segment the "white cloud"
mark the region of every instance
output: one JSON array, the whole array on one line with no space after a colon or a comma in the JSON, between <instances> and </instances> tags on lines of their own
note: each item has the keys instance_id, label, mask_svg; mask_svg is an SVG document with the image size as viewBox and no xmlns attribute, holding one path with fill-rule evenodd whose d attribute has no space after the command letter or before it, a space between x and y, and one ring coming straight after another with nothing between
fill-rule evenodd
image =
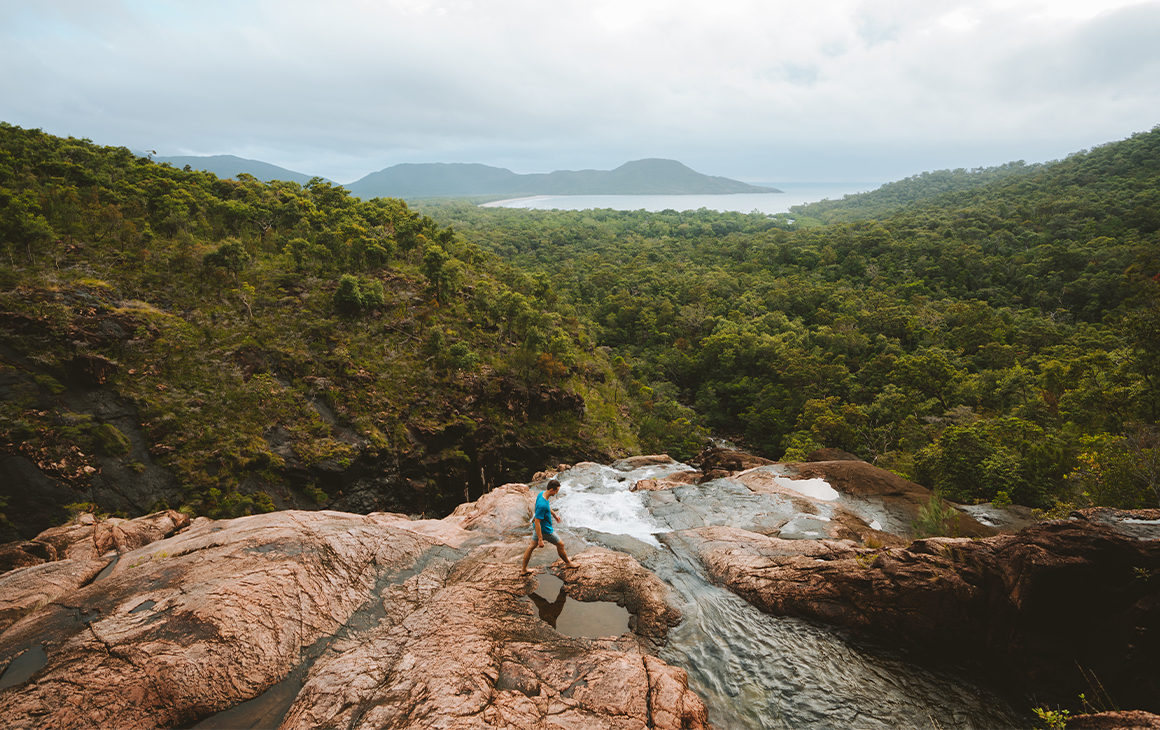
<instances>
[{"instance_id":1,"label":"white cloud","mask_svg":"<svg viewBox=\"0 0 1160 730\"><path fill-rule=\"evenodd\" d=\"M1160 2L1069 0L831 0L809 4L779 0L718 0L714 3L651 0L390 0L211 2L91 2L43 0L0 8L0 120L175 154L241 154L344 181L401 161L478 161L526 171L609 166L645 156L674 157L710 174L755 178L848 178L881 179L941 167L1042 159L1122 137L1160 123Z\"/></svg>"}]
</instances>

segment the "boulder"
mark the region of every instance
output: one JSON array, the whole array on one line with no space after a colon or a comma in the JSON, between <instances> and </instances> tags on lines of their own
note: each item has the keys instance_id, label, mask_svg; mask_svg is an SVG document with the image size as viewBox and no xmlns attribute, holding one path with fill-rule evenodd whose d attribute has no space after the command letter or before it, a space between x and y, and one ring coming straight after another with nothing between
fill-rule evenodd
<instances>
[{"instance_id":1,"label":"boulder","mask_svg":"<svg viewBox=\"0 0 1160 730\"><path fill-rule=\"evenodd\" d=\"M612 464L612 467L621 471L632 471L646 466L669 465L678 464L673 458L665 454L657 455L645 455L630 457L619 460Z\"/></svg>"},{"instance_id":2,"label":"boulder","mask_svg":"<svg viewBox=\"0 0 1160 730\"><path fill-rule=\"evenodd\" d=\"M1052 705L1073 703L1079 694L1149 711L1160 710L1160 601L1160 543L1122 535L1108 525L1083 519L1038 524L1021 532L980 539L937 538L915 541L910 547L872 550L847 542L782 540L725 528L704 528L679 537L692 547L713 578L767 613L803 617L930 653L942 659L979 661L990 667L998 678Z\"/></svg>"},{"instance_id":3,"label":"boulder","mask_svg":"<svg viewBox=\"0 0 1160 730\"><path fill-rule=\"evenodd\" d=\"M0 574L16 569L52 561L57 558L57 553L54 547L48 543L32 541L18 541L0 545Z\"/></svg>"},{"instance_id":4,"label":"boulder","mask_svg":"<svg viewBox=\"0 0 1160 730\"><path fill-rule=\"evenodd\" d=\"M697 456L693 463L706 473L716 470L735 473L756 467L774 464L775 462L761 457L730 449L714 447L702 452Z\"/></svg>"},{"instance_id":5,"label":"boulder","mask_svg":"<svg viewBox=\"0 0 1160 730\"><path fill-rule=\"evenodd\" d=\"M97 552L93 538L96 532L96 520L90 514L82 514L75 520L64 525L47 529L35 537L36 542L44 543L51 546L59 559L72 559L87 560L100 557L101 553Z\"/></svg>"},{"instance_id":6,"label":"boulder","mask_svg":"<svg viewBox=\"0 0 1160 730\"><path fill-rule=\"evenodd\" d=\"M172 510L166 510L130 520L114 518L99 521L93 514L82 514L67 524L45 530L36 537L34 542L50 546L56 559L93 560L113 551L122 553L130 551L171 535L190 524L190 518L185 514Z\"/></svg>"},{"instance_id":7,"label":"boulder","mask_svg":"<svg viewBox=\"0 0 1160 730\"><path fill-rule=\"evenodd\" d=\"M807 455L806 462L834 461L865 461L855 455L837 448L830 447L816 450Z\"/></svg>"},{"instance_id":8,"label":"boulder","mask_svg":"<svg viewBox=\"0 0 1160 730\"><path fill-rule=\"evenodd\" d=\"M715 468L713 469L704 469L702 473L696 477L696 483L699 484L730 477L735 471L724 469Z\"/></svg>"},{"instance_id":9,"label":"boulder","mask_svg":"<svg viewBox=\"0 0 1160 730\"><path fill-rule=\"evenodd\" d=\"M663 491L690 484L697 484L697 479L703 475L697 471L681 471L668 476L662 479L640 479L633 484L632 491Z\"/></svg>"},{"instance_id":10,"label":"boulder","mask_svg":"<svg viewBox=\"0 0 1160 730\"><path fill-rule=\"evenodd\" d=\"M797 478L822 478L843 494L857 498L872 499L880 503L895 524L909 526L917 517L920 509L932 499L933 493L928 489L886 470L862 461L837 460L788 464L787 469ZM953 534L965 537L980 537L994 535L999 530L982 524L970 516L956 510L949 528ZM953 508L952 504L944 501L944 507Z\"/></svg>"},{"instance_id":11,"label":"boulder","mask_svg":"<svg viewBox=\"0 0 1160 730\"><path fill-rule=\"evenodd\" d=\"M1160 730L1160 716L1142 711L1115 711L1075 716L1067 719L1067 727L1073 730Z\"/></svg>"}]
</instances>

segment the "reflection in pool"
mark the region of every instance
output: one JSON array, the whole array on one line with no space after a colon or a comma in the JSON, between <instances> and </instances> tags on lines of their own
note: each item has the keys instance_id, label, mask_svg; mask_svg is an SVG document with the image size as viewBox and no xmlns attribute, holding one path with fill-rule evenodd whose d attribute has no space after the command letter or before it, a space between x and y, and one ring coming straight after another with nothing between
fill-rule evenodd
<instances>
[{"instance_id":1,"label":"reflection in pool","mask_svg":"<svg viewBox=\"0 0 1160 730\"><path fill-rule=\"evenodd\" d=\"M550 574L543 574L538 577L538 589L529 596L537 608L540 618L564 635L580 638L616 637L628 631L629 613L627 609L607 601L587 601L569 600L564 590L564 583L557 577Z\"/></svg>"}]
</instances>

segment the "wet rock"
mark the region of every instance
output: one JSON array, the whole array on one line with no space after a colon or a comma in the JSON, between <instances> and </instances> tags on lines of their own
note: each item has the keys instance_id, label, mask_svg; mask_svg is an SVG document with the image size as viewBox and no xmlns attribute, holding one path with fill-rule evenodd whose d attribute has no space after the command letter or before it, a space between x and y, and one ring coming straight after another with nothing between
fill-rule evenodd
<instances>
[{"instance_id":1,"label":"wet rock","mask_svg":"<svg viewBox=\"0 0 1160 730\"><path fill-rule=\"evenodd\" d=\"M641 480L633 490L641 494L651 516L674 531L717 525L726 525L774 537L811 540L850 540L870 546L906 546L918 511L930 498L929 490L864 462L827 462L813 464L768 464L725 475L715 470L696 480L698 485L672 484L670 480L694 478L698 472L684 471L651 480ZM946 507L956 520L949 525L953 533L963 535L995 534L995 530L974 522L971 518Z\"/></svg>"},{"instance_id":2,"label":"wet rock","mask_svg":"<svg viewBox=\"0 0 1160 730\"><path fill-rule=\"evenodd\" d=\"M769 465L776 462L750 454L729 449L714 447L701 452L692 463L706 473L716 470L733 473L750 469L759 466Z\"/></svg>"},{"instance_id":3,"label":"wet rock","mask_svg":"<svg viewBox=\"0 0 1160 730\"><path fill-rule=\"evenodd\" d=\"M683 534L714 578L767 613L809 618L926 651L939 657L978 660L1025 692L1055 704L1074 702L1079 693L1099 687L1119 704L1154 711L1160 708L1160 631L1160 581L1152 580L1153 570L1160 574L1160 542L1125 537L1106 525L1079 519L1040 524L1016 534L979 539L938 538L916 541L907 549L866 550L847 543L785 541L718 528Z\"/></svg>"},{"instance_id":4,"label":"wet rock","mask_svg":"<svg viewBox=\"0 0 1160 730\"><path fill-rule=\"evenodd\" d=\"M580 567L562 571L568 596L582 601L611 601L628 609L632 615L630 626L637 635L651 640L656 647L662 646L669 629L680 622L681 614L670 602L671 589L651 572L645 569L630 555L593 547L573 557Z\"/></svg>"},{"instance_id":5,"label":"wet rock","mask_svg":"<svg viewBox=\"0 0 1160 730\"><path fill-rule=\"evenodd\" d=\"M1072 513L1073 518L1089 521L1109 527L1119 534L1130 538L1144 540L1160 540L1160 509L1151 509L1128 511L1101 507L1080 509Z\"/></svg>"},{"instance_id":6,"label":"wet rock","mask_svg":"<svg viewBox=\"0 0 1160 730\"><path fill-rule=\"evenodd\" d=\"M955 505L956 509L968 515L981 524L992 527L1001 532L1017 532L1038 522L1031 509L1020 505L1010 505L1002 507L998 507L988 502L976 505Z\"/></svg>"}]
</instances>

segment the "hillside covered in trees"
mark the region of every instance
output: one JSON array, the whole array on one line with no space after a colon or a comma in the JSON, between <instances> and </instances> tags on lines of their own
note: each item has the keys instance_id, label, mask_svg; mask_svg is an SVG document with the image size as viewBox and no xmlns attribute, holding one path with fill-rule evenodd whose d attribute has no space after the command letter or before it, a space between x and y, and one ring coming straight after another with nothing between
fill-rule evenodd
<instances>
[{"instance_id":1,"label":"hillside covered in trees","mask_svg":"<svg viewBox=\"0 0 1160 730\"><path fill-rule=\"evenodd\" d=\"M662 451L689 459L713 436L728 438L763 456L794 461L821 447L838 447L962 501L991 500L1048 508L1060 502L1154 507L1160 487L1156 429L1160 388L1160 128L1050 164L932 173L778 216L694 211L544 211L478 207L462 200L407 205L396 199L361 200L324 181L262 183L246 174L233 181L153 162L124 150L0 124L0 498L28 524L5 526L10 535L62 520L68 503L95 502L101 510L140 513L163 504L217 517L314 503L351 511L442 512L492 486L560 461Z\"/></svg>"},{"instance_id":2,"label":"hillside covered in trees","mask_svg":"<svg viewBox=\"0 0 1160 730\"><path fill-rule=\"evenodd\" d=\"M1047 508L1059 501L1132 507L1157 504L1160 482L1156 427L1160 396L1160 136L1159 128L1049 164L934 173L909 178L867 194L793 209L796 219L710 212L543 211L487 209L447 203L426 212L522 270L546 276L577 319L591 322L597 342L611 348L652 418L645 424L645 440L682 457L690 456L706 433L732 438L766 457L796 461L818 447L839 447L962 501L997 500Z\"/></svg>"},{"instance_id":3,"label":"hillside covered in trees","mask_svg":"<svg viewBox=\"0 0 1160 730\"><path fill-rule=\"evenodd\" d=\"M138 158L129 151L2 125L0 131L0 497L7 501L8 531L30 532L68 517L64 505L91 502L104 511L137 514L165 505L215 517L318 503L341 509L443 513L508 478L563 460L606 458L639 450L629 402L607 354L594 345L583 323L558 311L549 281L498 265L495 257L393 198L362 201L323 181L261 183L247 175L231 181Z\"/></svg>"}]
</instances>

